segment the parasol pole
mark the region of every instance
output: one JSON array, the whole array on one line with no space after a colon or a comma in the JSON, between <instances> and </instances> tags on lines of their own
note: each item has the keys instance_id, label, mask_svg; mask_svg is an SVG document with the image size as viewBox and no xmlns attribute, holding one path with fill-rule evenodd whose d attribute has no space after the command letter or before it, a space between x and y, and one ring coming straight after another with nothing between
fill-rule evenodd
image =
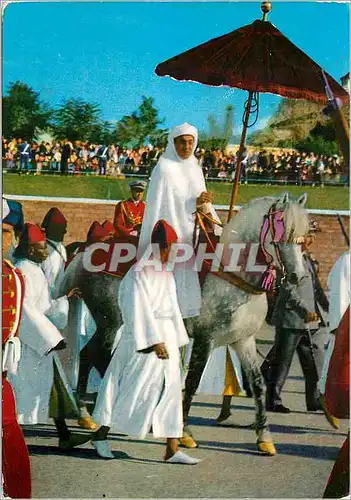
<instances>
[{"instance_id":1,"label":"parasol pole","mask_svg":"<svg viewBox=\"0 0 351 500\"><path fill-rule=\"evenodd\" d=\"M240 180L241 168L241 164L245 145L247 130L251 112L252 112L252 104L254 93L253 91L249 91L248 95L248 99L245 105L245 109L243 119L243 127L240 142L236 166L235 176L232 191L230 205L227 222L229 222L232 217L234 211L234 207L237 200ZM267 21L267 15L271 12L272 8L272 3L268 0L264 0L261 4L261 10L263 14L262 21ZM258 113L258 107L257 110Z\"/></svg>"},{"instance_id":2,"label":"parasol pole","mask_svg":"<svg viewBox=\"0 0 351 500\"><path fill-rule=\"evenodd\" d=\"M227 222L229 222L233 214L236 201L237 201L241 169L241 165L245 144L248 125L250 113L254 92L249 90L248 99L245 105L245 109L243 119L243 127L240 142L236 165L235 176L232 191L230 205Z\"/></svg>"}]
</instances>

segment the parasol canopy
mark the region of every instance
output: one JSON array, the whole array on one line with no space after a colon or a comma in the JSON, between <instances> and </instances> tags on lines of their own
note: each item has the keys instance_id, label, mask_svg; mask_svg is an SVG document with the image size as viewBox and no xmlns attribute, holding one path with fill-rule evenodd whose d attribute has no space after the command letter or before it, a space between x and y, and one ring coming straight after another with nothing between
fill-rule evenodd
<instances>
[{"instance_id":1,"label":"parasol canopy","mask_svg":"<svg viewBox=\"0 0 351 500\"><path fill-rule=\"evenodd\" d=\"M252 23L222 36L215 38L157 65L155 71L158 76L169 76L181 81L193 81L212 86L228 86L254 92L273 93L284 97L296 99L304 99L324 104L327 100L322 73L323 69L287 38L270 22L263 20L257 20ZM325 73L331 89L336 97L345 103L349 100L348 93L329 74Z\"/></svg>"}]
</instances>

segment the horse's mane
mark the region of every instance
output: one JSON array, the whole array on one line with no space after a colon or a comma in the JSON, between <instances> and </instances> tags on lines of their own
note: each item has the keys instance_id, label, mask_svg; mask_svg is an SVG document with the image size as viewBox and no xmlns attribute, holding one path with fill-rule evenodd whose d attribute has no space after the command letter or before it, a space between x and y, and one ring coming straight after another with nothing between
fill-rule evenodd
<instances>
[{"instance_id":1,"label":"horse's mane","mask_svg":"<svg viewBox=\"0 0 351 500\"><path fill-rule=\"evenodd\" d=\"M309 230L309 223L308 214L306 210L295 200L287 202L284 212L285 234L286 239L286 243L298 243L300 238L306 236Z\"/></svg>"},{"instance_id":2,"label":"horse's mane","mask_svg":"<svg viewBox=\"0 0 351 500\"><path fill-rule=\"evenodd\" d=\"M306 196L295 199L289 193L285 193L277 196L269 196L252 199L239 210L224 228L221 238L221 243L226 244L236 242L257 242L263 221L263 216L268 213L269 208L275 203L277 208L284 210L284 218L286 243L294 243L304 236L308 233L308 216L307 212L304 208L304 204L306 200Z\"/></svg>"}]
</instances>

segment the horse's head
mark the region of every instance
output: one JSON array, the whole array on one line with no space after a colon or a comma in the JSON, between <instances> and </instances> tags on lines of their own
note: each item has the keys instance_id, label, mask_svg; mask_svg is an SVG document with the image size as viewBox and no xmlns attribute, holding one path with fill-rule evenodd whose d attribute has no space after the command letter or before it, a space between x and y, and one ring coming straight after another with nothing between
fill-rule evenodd
<instances>
[{"instance_id":1,"label":"horse's head","mask_svg":"<svg viewBox=\"0 0 351 500\"><path fill-rule=\"evenodd\" d=\"M304 269L301 244L308 233L309 228L307 211L304 207L307 200L307 195L303 194L297 199L292 199L288 193L285 193L276 200L275 211L282 213L282 225L276 224L277 235L269 243L275 266L283 270L288 280L296 284L303 276L305 272Z\"/></svg>"},{"instance_id":2,"label":"horse's head","mask_svg":"<svg viewBox=\"0 0 351 500\"><path fill-rule=\"evenodd\" d=\"M291 197L288 192L281 195L258 198L252 200L241 208L224 228L220 241L225 245L231 243L259 243L260 249L259 261L273 267L282 269L289 279L295 280L300 278L303 273L303 263L300 243L308 231L308 214L304 207L307 198L305 194L296 199Z\"/></svg>"}]
</instances>

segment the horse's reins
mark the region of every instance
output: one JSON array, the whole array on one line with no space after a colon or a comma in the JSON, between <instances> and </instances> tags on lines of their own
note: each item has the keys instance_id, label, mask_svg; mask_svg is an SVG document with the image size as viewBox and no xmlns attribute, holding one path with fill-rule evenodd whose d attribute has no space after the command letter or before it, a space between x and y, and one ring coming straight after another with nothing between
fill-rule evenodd
<instances>
[{"instance_id":1,"label":"horse's reins","mask_svg":"<svg viewBox=\"0 0 351 500\"><path fill-rule=\"evenodd\" d=\"M272 287L275 277L275 270L273 264L274 260L273 256L269 253L265 247L266 237L270 234L276 257L282 270L283 280L286 275L286 270L280 252L278 244L281 240L285 230L283 216L284 218L284 210L276 210L276 204L273 204L269 209L268 213L264 217L263 224L260 233L260 246L264 255L266 260L267 268L263 274L261 280L261 285L259 288L255 286L233 273L225 272L221 262L218 272L210 272L225 280L249 293L256 294L260 294L269 291ZM223 224L216 220L210 215L197 210L195 213L195 224L193 240L195 250L199 247L199 240L195 247L196 236L198 226L201 229L213 253L215 253L215 246L210 238L203 219L205 219L223 228ZM282 224L283 232L279 235L276 225L278 221Z\"/></svg>"},{"instance_id":2,"label":"horse's reins","mask_svg":"<svg viewBox=\"0 0 351 500\"><path fill-rule=\"evenodd\" d=\"M210 271L210 273L238 287L244 291L251 294L255 294L255 295L264 293L264 290L261 290L242 278L232 273L224 271L223 265L221 262L218 271ZM199 241L195 248L195 241L197 229L197 225L202 230L209 245L213 253L215 253L215 248L209 236L208 232L204 223L202 218L204 218L217 225L223 228L223 224L216 220L212 216L196 210L195 215L196 219L195 220L194 237L193 241L194 243L195 251L199 247Z\"/></svg>"}]
</instances>

